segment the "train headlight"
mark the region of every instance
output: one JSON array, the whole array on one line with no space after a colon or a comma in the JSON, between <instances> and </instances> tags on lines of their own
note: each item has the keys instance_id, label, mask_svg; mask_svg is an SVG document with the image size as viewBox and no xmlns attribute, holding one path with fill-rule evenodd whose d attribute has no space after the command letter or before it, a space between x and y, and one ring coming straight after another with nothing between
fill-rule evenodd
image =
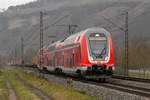
<instances>
[{"instance_id":1,"label":"train headlight","mask_svg":"<svg viewBox=\"0 0 150 100\"><path fill-rule=\"evenodd\" d=\"M113 72L115 69L114 65L112 68Z\"/></svg>"},{"instance_id":2,"label":"train headlight","mask_svg":"<svg viewBox=\"0 0 150 100\"><path fill-rule=\"evenodd\" d=\"M91 58L89 59L93 61L94 60L93 57L89 57Z\"/></svg>"},{"instance_id":3,"label":"train headlight","mask_svg":"<svg viewBox=\"0 0 150 100\"><path fill-rule=\"evenodd\" d=\"M95 37L100 37L100 34L96 34Z\"/></svg>"},{"instance_id":4,"label":"train headlight","mask_svg":"<svg viewBox=\"0 0 150 100\"><path fill-rule=\"evenodd\" d=\"M108 59L108 57L105 57L105 61L109 60Z\"/></svg>"}]
</instances>

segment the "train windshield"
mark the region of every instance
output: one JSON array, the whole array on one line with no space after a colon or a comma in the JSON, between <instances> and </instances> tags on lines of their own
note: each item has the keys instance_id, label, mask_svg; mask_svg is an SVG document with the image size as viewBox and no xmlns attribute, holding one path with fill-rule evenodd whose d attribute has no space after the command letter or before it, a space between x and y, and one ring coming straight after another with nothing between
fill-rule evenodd
<instances>
[{"instance_id":1,"label":"train windshield","mask_svg":"<svg viewBox=\"0 0 150 100\"><path fill-rule=\"evenodd\" d=\"M92 33L89 37L89 42L91 50L92 55L97 58L104 58L102 57L106 54L107 46L107 39L105 35L106 34L98 33Z\"/></svg>"}]
</instances>

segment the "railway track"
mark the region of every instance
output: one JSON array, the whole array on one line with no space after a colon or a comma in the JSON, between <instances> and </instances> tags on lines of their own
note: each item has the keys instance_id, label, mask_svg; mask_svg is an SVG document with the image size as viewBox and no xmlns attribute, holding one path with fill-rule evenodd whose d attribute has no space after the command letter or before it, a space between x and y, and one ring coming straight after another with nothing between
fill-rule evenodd
<instances>
[{"instance_id":1,"label":"railway track","mask_svg":"<svg viewBox=\"0 0 150 100\"><path fill-rule=\"evenodd\" d=\"M117 75L113 75L112 78L124 80L134 81L139 82L150 83L150 79L146 79L133 77L123 76Z\"/></svg>"},{"instance_id":2,"label":"railway track","mask_svg":"<svg viewBox=\"0 0 150 100\"><path fill-rule=\"evenodd\" d=\"M150 98L150 89L138 87L127 85L120 84L114 83L108 82L110 83L104 84L101 85L104 86L104 87L113 89L118 90L123 92L127 92L128 93L137 95Z\"/></svg>"},{"instance_id":3,"label":"railway track","mask_svg":"<svg viewBox=\"0 0 150 100\"><path fill-rule=\"evenodd\" d=\"M146 88L139 87L135 86L127 85L117 83L108 81L109 82L103 83L98 82L100 81L92 80L94 81L88 80L78 80L79 81L86 83L92 84L97 86L101 86L107 88L117 90L119 91L128 93L133 94L140 96L146 97L150 98L150 89ZM75 79L71 78L76 81L78 81L76 80L78 79Z\"/></svg>"},{"instance_id":4,"label":"railway track","mask_svg":"<svg viewBox=\"0 0 150 100\"><path fill-rule=\"evenodd\" d=\"M150 98L150 89L146 88L139 87L135 86L122 84L114 82L109 81L105 83L103 83L97 80L86 80L80 79L76 77L68 75L63 75L65 74L61 75L58 75L54 73L50 73L48 74L44 74L46 75L50 75L50 74L58 76L56 77L66 78L70 78L74 81L79 81L81 82L90 84L103 87L116 90L123 92L124 92L137 95L139 96L146 97ZM115 78L120 79L120 81L123 79L118 77ZM136 81L140 82L138 80L134 80L134 81L138 82ZM29 70L33 69L34 68L29 68ZM143 81L141 82L145 82L147 81ZM133 81L132 78L131 81ZM128 78L127 80L129 80ZM26 69L27 71L27 68Z\"/></svg>"}]
</instances>

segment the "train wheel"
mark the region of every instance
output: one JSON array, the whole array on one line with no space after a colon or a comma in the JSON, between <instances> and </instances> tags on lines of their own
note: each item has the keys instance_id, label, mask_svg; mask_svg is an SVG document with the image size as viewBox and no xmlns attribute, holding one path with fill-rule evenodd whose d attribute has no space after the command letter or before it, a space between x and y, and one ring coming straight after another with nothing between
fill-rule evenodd
<instances>
[{"instance_id":1,"label":"train wheel","mask_svg":"<svg viewBox=\"0 0 150 100\"><path fill-rule=\"evenodd\" d=\"M44 66L43 71L46 75L48 72L47 68L45 67Z\"/></svg>"},{"instance_id":2,"label":"train wheel","mask_svg":"<svg viewBox=\"0 0 150 100\"><path fill-rule=\"evenodd\" d=\"M80 79L82 80L86 80L85 75L80 73L79 76Z\"/></svg>"},{"instance_id":3,"label":"train wheel","mask_svg":"<svg viewBox=\"0 0 150 100\"><path fill-rule=\"evenodd\" d=\"M62 69L59 69L58 72L61 76L62 73Z\"/></svg>"},{"instance_id":4,"label":"train wheel","mask_svg":"<svg viewBox=\"0 0 150 100\"><path fill-rule=\"evenodd\" d=\"M106 82L106 78L100 78L99 81L102 82Z\"/></svg>"},{"instance_id":5,"label":"train wheel","mask_svg":"<svg viewBox=\"0 0 150 100\"><path fill-rule=\"evenodd\" d=\"M62 70L60 69L55 69L55 73L58 74L62 74Z\"/></svg>"}]
</instances>

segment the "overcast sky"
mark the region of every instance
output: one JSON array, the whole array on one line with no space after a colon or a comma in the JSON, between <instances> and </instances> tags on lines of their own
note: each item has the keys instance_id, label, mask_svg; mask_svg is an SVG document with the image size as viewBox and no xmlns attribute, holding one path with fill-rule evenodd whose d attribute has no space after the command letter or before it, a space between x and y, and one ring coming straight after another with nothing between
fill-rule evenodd
<instances>
[{"instance_id":1,"label":"overcast sky","mask_svg":"<svg viewBox=\"0 0 150 100\"><path fill-rule=\"evenodd\" d=\"M37 1L35 0L0 0L0 8L2 9L3 8L7 9L9 6L13 6L27 3L33 1Z\"/></svg>"}]
</instances>

